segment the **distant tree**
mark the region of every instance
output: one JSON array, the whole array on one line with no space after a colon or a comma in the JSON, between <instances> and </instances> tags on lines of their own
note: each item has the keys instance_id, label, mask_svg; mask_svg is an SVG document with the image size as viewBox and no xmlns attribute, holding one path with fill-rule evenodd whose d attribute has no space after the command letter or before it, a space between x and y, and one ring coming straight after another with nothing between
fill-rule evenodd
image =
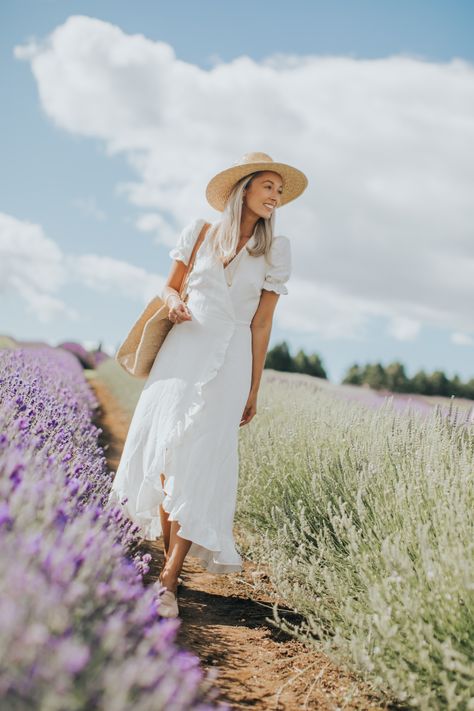
<instances>
[{"instance_id":1,"label":"distant tree","mask_svg":"<svg viewBox=\"0 0 474 711\"><path fill-rule=\"evenodd\" d=\"M301 348L293 359L293 366L295 372L303 373L322 378L327 379L327 375L322 363L320 356L315 353L308 356Z\"/></svg>"},{"instance_id":2,"label":"distant tree","mask_svg":"<svg viewBox=\"0 0 474 711\"><path fill-rule=\"evenodd\" d=\"M310 374L314 376L322 378L327 380L327 374L323 364L322 360L318 354L314 353L309 356L309 361L311 370Z\"/></svg>"},{"instance_id":3,"label":"distant tree","mask_svg":"<svg viewBox=\"0 0 474 711\"><path fill-rule=\"evenodd\" d=\"M411 392L418 394L432 395L432 386L431 381L429 377L425 371L421 368L410 380Z\"/></svg>"},{"instance_id":4,"label":"distant tree","mask_svg":"<svg viewBox=\"0 0 474 711\"><path fill-rule=\"evenodd\" d=\"M466 386L461 380L458 374L455 374L453 378L452 378L450 382L451 388L451 394L457 397L465 397Z\"/></svg>"},{"instance_id":5,"label":"distant tree","mask_svg":"<svg viewBox=\"0 0 474 711\"><path fill-rule=\"evenodd\" d=\"M363 372L360 366L355 362L347 371L342 381L343 384L362 385L363 381Z\"/></svg>"},{"instance_id":6,"label":"distant tree","mask_svg":"<svg viewBox=\"0 0 474 711\"><path fill-rule=\"evenodd\" d=\"M406 392L410 390L410 383L405 371L403 364L396 362L392 362L385 368L386 384L387 389L393 392Z\"/></svg>"},{"instance_id":7,"label":"distant tree","mask_svg":"<svg viewBox=\"0 0 474 711\"><path fill-rule=\"evenodd\" d=\"M435 395L445 396L450 397L452 388L450 383L444 372L437 370L432 373L429 377L432 393Z\"/></svg>"},{"instance_id":8,"label":"distant tree","mask_svg":"<svg viewBox=\"0 0 474 711\"><path fill-rule=\"evenodd\" d=\"M363 374L363 382L370 386L372 388L376 390L382 389L387 387L387 379L386 375L385 370L381 363L377 363L373 364L367 364L364 369Z\"/></svg>"},{"instance_id":9,"label":"distant tree","mask_svg":"<svg viewBox=\"0 0 474 711\"><path fill-rule=\"evenodd\" d=\"M464 397L474 400L474 378L472 378L464 384Z\"/></svg>"},{"instance_id":10,"label":"distant tree","mask_svg":"<svg viewBox=\"0 0 474 711\"><path fill-rule=\"evenodd\" d=\"M470 399L474 399L474 378L471 378L470 380L463 384L463 397Z\"/></svg>"},{"instance_id":11,"label":"distant tree","mask_svg":"<svg viewBox=\"0 0 474 711\"><path fill-rule=\"evenodd\" d=\"M292 357L291 357L287 342L285 341L277 344L271 349L267 351L264 367L286 372L293 372L293 368L294 366Z\"/></svg>"},{"instance_id":12,"label":"distant tree","mask_svg":"<svg viewBox=\"0 0 474 711\"><path fill-rule=\"evenodd\" d=\"M327 375L321 359L319 355L315 353L307 355L303 349L299 350L295 357L292 358L287 342L283 341L267 351L264 367L286 372L299 372L326 379Z\"/></svg>"},{"instance_id":13,"label":"distant tree","mask_svg":"<svg viewBox=\"0 0 474 711\"><path fill-rule=\"evenodd\" d=\"M293 364L296 372L305 373L309 373L310 366L309 359L307 355L304 350L300 349L296 355L293 359Z\"/></svg>"},{"instance_id":14,"label":"distant tree","mask_svg":"<svg viewBox=\"0 0 474 711\"><path fill-rule=\"evenodd\" d=\"M385 367L380 363L371 364L369 363L362 367L355 363L348 370L342 382L357 385L367 385L377 390L385 388L392 392L408 392L426 395L437 395L447 397L453 396L474 399L474 377L464 384L457 374L450 380L443 371L438 370L429 375L421 368L411 379L407 376L403 365L396 360Z\"/></svg>"}]
</instances>

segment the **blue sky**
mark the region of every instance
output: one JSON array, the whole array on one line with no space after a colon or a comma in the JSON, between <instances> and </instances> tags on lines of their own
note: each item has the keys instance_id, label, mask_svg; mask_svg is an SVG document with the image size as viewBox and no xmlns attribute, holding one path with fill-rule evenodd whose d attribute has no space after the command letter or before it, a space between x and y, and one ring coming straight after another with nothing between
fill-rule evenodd
<instances>
[{"instance_id":1,"label":"blue sky","mask_svg":"<svg viewBox=\"0 0 474 711\"><path fill-rule=\"evenodd\" d=\"M337 381L352 362L403 360L410 374L422 367L473 378L474 322L472 304L472 225L468 196L472 194L472 117L473 5L467 2L281 2L225 4L213 2L88 2L8 0L0 8L0 99L1 103L0 242L3 252L0 331L18 338L49 341L76 340L116 347L149 294L158 288L169 267L168 251L179 231L195 214L217 219L203 198L204 180L248 150L262 150L304 169L311 181L304 197L282 211L281 229L292 238L294 265L288 296L280 298L271 343L286 338L294 352L300 347L320 353L331 378ZM131 81L117 73L114 57L129 51L140 60ZM228 100L228 82L242 82L242 102L236 97L235 114L218 108ZM195 171L174 195L165 192L165 186L180 178L176 163ZM134 81L153 88L162 71L156 102L134 92ZM52 52L44 40L72 18ZM173 134L173 113L187 118ZM82 49L92 34L95 45L88 56ZM268 101L258 104L262 88L268 86ZM156 115L156 128L151 133L148 117Z\"/></svg>"}]
</instances>

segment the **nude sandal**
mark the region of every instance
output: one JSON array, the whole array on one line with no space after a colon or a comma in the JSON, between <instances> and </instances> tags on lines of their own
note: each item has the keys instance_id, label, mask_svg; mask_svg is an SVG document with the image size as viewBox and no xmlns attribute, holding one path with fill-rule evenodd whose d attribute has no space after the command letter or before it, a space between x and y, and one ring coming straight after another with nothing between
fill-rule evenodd
<instances>
[{"instance_id":1,"label":"nude sandal","mask_svg":"<svg viewBox=\"0 0 474 711\"><path fill-rule=\"evenodd\" d=\"M179 611L176 594L166 588L159 596L158 613L159 617L174 618L179 617Z\"/></svg>"},{"instance_id":2,"label":"nude sandal","mask_svg":"<svg viewBox=\"0 0 474 711\"><path fill-rule=\"evenodd\" d=\"M158 615L162 617L179 617L179 610L177 600L177 593L175 593L164 586L161 580L161 573L158 578L159 583L162 587L162 590L159 594L159 600ZM178 586L182 583L182 579L178 576L177 580Z\"/></svg>"}]
</instances>

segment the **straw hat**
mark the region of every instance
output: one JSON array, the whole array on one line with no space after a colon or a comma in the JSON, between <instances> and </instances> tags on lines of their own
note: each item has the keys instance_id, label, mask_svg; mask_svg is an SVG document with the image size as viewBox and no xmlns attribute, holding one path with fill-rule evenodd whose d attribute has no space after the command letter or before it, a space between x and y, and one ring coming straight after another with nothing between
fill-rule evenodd
<instances>
[{"instance_id":1,"label":"straw hat","mask_svg":"<svg viewBox=\"0 0 474 711\"><path fill-rule=\"evenodd\" d=\"M235 184L242 178L256 171L273 171L279 174L283 181L283 189L280 206L285 204L299 196L307 188L308 180L303 172L287 164L275 162L269 155L261 152L251 152L246 154L231 167L224 170L215 175L209 182L206 189L206 197L211 206L219 211L223 211L227 200Z\"/></svg>"}]
</instances>

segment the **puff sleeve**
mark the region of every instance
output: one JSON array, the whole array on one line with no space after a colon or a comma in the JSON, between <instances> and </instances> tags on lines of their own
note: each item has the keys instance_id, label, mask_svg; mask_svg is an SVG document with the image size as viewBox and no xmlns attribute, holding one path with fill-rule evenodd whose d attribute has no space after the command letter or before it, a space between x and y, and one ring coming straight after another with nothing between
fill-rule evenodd
<instances>
[{"instance_id":1,"label":"puff sleeve","mask_svg":"<svg viewBox=\"0 0 474 711\"><path fill-rule=\"evenodd\" d=\"M290 276L292 268L290 239L283 235L274 236L269 256L272 264L269 263L262 288L268 290L274 291L279 294L288 294L286 283Z\"/></svg>"},{"instance_id":2,"label":"puff sleeve","mask_svg":"<svg viewBox=\"0 0 474 711\"><path fill-rule=\"evenodd\" d=\"M171 258L181 261L187 266L196 240L199 234L201 228L204 224L205 220L201 218L197 218L183 228L178 238L176 245L168 253Z\"/></svg>"}]
</instances>

